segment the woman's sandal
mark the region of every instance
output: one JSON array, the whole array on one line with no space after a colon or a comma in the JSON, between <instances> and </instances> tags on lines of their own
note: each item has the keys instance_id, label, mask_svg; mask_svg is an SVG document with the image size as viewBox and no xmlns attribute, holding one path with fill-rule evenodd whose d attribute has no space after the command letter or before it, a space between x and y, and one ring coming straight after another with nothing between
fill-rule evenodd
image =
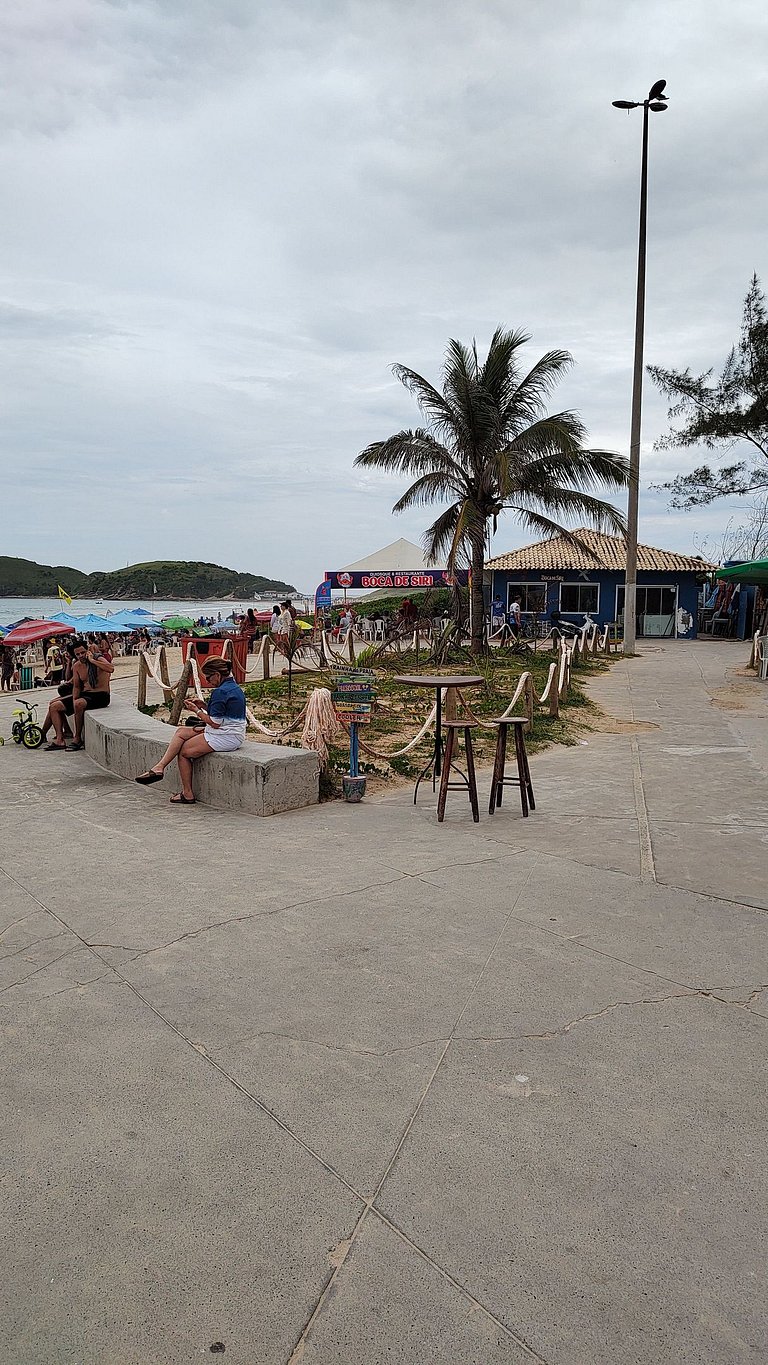
<instances>
[{"instance_id":1,"label":"woman's sandal","mask_svg":"<svg viewBox=\"0 0 768 1365\"><path fill-rule=\"evenodd\" d=\"M196 803L196 799L194 797L188 798L181 793L171 796L169 803L172 804L182 804L187 805Z\"/></svg>"},{"instance_id":2,"label":"woman's sandal","mask_svg":"<svg viewBox=\"0 0 768 1365\"><path fill-rule=\"evenodd\" d=\"M135 781L142 785L150 785L156 782L163 780L164 773L158 773L152 770L148 770L148 771L136 777Z\"/></svg>"}]
</instances>

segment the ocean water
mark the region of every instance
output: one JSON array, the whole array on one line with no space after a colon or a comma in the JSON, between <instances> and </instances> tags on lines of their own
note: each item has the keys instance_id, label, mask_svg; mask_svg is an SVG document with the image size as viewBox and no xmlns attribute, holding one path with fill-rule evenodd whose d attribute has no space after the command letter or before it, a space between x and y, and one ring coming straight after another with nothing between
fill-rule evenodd
<instances>
[{"instance_id":1,"label":"ocean water","mask_svg":"<svg viewBox=\"0 0 768 1365\"><path fill-rule=\"evenodd\" d=\"M106 616L122 610L142 608L153 613L158 622L165 616L173 614L191 617L194 621L201 616L217 618L220 612L222 622L235 611L240 614L250 607L257 611L271 609L275 599L232 601L169 601L162 599L122 599L118 600L73 598L71 606L53 597L0 598L0 626L6 626L25 617L46 619L62 611L74 615L96 614ZM301 607L302 599L297 596L292 600L297 608Z\"/></svg>"}]
</instances>

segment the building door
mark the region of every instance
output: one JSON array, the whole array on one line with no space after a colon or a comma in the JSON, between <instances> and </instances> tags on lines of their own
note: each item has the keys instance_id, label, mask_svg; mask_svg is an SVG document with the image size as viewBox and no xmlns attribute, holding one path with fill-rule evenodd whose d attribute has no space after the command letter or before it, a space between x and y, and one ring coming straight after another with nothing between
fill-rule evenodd
<instances>
[{"instance_id":1,"label":"building door","mask_svg":"<svg viewBox=\"0 0 768 1365\"><path fill-rule=\"evenodd\" d=\"M636 592L637 636L662 637L674 638L676 633L677 587L669 585L637 585ZM621 585L617 587L616 608L617 619L623 626L625 587Z\"/></svg>"}]
</instances>

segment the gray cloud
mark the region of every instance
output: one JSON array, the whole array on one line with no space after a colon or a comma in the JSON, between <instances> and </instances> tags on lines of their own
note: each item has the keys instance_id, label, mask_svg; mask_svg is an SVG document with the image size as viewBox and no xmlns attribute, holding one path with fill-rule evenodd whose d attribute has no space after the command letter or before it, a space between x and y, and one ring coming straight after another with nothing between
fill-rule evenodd
<instances>
[{"instance_id":1,"label":"gray cloud","mask_svg":"<svg viewBox=\"0 0 768 1365\"><path fill-rule=\"evenodd\" d=\"M312 585L322 570L399 536L420 537L424 515L389 516L399 485L352 470L353 455L369 441L417 420L412 402L390 374L398 359L436 378L449 335L486 344L497 322L531 330L530 356L564 345L578 361L555 401L580 409L594 443L626 449L629 423L640 121L611 109L611 98L642 96L657 76L667 77L671 108L652 122L647 361L704 368L720 361L738 334L741 299L754 268L768 281L763 229L768 207L765 138L765 7L739 0L725 12L712 1L555 4L545 7L429 0L356 0L318 5L307 0L29 0L4 14L0 147L6 230L0 277L0 337L7 391L0 449L9 469L25 464L36 498L8 486L8 552L96 567L159 556L214 558ZM643 492L641 535L684 550L725 523L729 509L670 517L661 494ZM644 415L643 478L658 481L697 461L651 448L665 424L664 405L648 388ZM508 520L496 536L497 549L526 539Z\"/></svg>"}]
</instances>

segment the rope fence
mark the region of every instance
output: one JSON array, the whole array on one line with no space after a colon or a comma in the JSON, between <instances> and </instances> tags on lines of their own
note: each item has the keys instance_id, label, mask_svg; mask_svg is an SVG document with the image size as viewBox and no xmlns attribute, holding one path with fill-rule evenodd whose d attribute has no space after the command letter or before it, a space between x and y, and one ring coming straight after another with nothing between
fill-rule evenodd
<instances>
[{"instance_id":1,"label":"rope fence","mask_svg":"<svg viewBox=\"0 0 768 1365\"><path fill-rule=\"evenodd\" d=\"M550 716L559 717L560 705L568 696L573 671L585 656L611 652L610 632L607 626L601 631L594 625L568 641L562 637L558 643L558 658L551 662L542 692L538 694L533 676L528 669L521 674L511 698L500 718L507 719L522 701L529 728L534 726L536 707L546 707ZM319 752L322 762L327 761L328 744L341 729L349 730L337 720L328 688L314 688L301 711L287 726L277 730L265 725L247 705L246 716L249 727L273 741L281 741L302 727L302 744ZM178 724L189 689L193 688L197 699L203 700L203 686L196 657L190 653L176 685L170 683L165 645L161 647L154 659L145 650L140 653L137 705L146 706L148 678L153 680L170 706L170 724ZM397 750L386 752L359 738L360 749L384 762L403 757L414 749L436 725L437 706L435 702L415 735ZM354 643L351 631L345 642L346 658L335 650L328 638L329 632L322 632L315 647L326 666L355 661ZM446 687L442 692L443 703L447 705L450 693L454 692L468 718L483 728L492 730L493 724L478 717L459 688ZM266 635L256 657L261 656L264 668L263 677L269 678L269 657L274 646ZM231 641L225 641L222 656L232 658Z\"/></svg>"}]
</instances>

